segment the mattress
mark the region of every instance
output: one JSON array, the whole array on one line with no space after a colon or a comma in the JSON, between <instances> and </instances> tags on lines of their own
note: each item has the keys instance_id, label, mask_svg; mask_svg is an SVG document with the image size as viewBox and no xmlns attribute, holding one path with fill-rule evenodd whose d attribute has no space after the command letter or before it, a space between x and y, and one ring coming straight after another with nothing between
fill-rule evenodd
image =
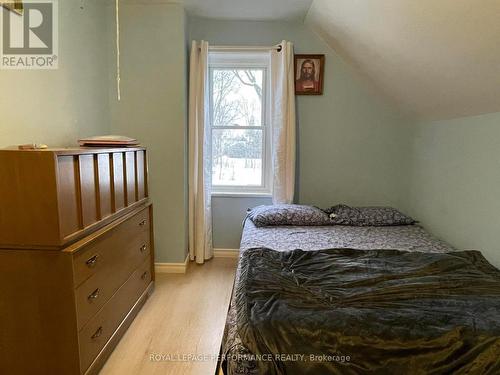
<instances>
[{"instance_id":1,"label":"mattress","mask_svg":"<svg viewBox=\"0 0 500 375\"><path fill-rule=\"evenodd\" d=\"M298 249L309 251L328 249L343 249L347 248L361 250L383 249L392 250L392 249L423 252L440 253L455 251L449 244L434 237L419 225L376 227L328 226L290 226L256 227L251 220L247 219L244 224L240 250L240 254L251 248L267 248L279 251L286 251ZM229 308L222 348L223 357L221 363L225 374L258 374L256 363L248 359L252 354L242 343L237 331L235 294L233 290L233 294ZM235 287L239 283L241 271L240 263L236 272Z\"/></svg>"}]
</instances>

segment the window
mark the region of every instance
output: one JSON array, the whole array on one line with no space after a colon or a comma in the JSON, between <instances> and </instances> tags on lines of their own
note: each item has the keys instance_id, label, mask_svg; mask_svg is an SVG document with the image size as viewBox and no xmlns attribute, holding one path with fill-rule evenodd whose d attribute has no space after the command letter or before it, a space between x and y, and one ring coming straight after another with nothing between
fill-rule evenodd
<instances>
[{"instance_id":1,"label":"window","mask_svg":"<svg viewBox=\"0 0 500 375\"><path fill-rule=\"evenodd\" d=\"M270 166L271 154L270 149L269 90L269 53L243 53L211 52L209 58L209 99L211 135L212 189L214 193L229 194L233 193L248 194L271 194L271 179Z\"/></svg>"}]
</instances>

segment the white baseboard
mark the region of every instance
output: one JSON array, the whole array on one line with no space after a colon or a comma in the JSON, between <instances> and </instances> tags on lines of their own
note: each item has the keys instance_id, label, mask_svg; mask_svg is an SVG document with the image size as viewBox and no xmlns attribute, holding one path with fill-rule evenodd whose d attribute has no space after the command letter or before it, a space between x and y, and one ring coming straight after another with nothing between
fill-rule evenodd
<instances>
[{"instance_id":1,"label":"white baseboard","mask_svg":"<svg viewBox=\"0 0 500 375\"><path fill-rule=\"evenodd\" d=\"M239 254L239 249L214 249L214 258L238 258Z\"/></svg>"},{"instance_id":2,"label":"white baseboard","mask_svg":"<svg viewBox=\"0 0 500 375\"><path fill-rule=\"evenodd\" d=\"M155 263L155 272L158 273L183 274L186 273L187 268L189 260L189 255L188 255L183 263Z\"/></svg>"},{"instance_id":3,"label":"white baseboard","mask_svg":"<svg viewBox=\"0 0 500 375\"><path fill-rule=\"evenodd\" d=\"M178 274L182 274L186 273L187 268L189 261L189 254L183 263L155 263L155 272L157 273ZM239 249L214 249L214 258L232 258L236 259L239 255Z\"/></svg>"}]
</instances>

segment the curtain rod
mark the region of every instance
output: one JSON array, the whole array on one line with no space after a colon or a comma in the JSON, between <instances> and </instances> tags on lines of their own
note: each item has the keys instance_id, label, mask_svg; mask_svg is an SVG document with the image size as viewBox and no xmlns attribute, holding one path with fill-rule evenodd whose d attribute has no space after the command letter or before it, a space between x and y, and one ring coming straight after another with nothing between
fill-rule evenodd
<instances>
[{"instance_id":1,"label":"curtain rod","mask_svg":"<svg viewBox=\"0 0 500 375\"><path fill-rule=\"evenodd\" d=\"M213 45L215 46L209 46L209 50L214 51L265 51L276 50L280 52L282 48L281 45L269 46L217 46Z\"/></svg>"}]
</instances>

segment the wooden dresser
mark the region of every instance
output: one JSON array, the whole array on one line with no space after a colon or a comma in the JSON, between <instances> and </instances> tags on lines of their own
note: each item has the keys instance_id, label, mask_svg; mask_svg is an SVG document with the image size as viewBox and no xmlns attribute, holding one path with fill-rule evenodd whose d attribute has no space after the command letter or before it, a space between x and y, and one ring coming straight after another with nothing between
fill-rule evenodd
<instances>
[{"instance_id":1,"label":"wooden dresser","mask_svg":"<svg viewBox=\"0 0 500 375\"><path fill-rule=\"evenodd\" d=\"M148 198L147 151L143 148L106 149L84 148L35 151L0 150L0 374L94 374L98 372L152 291L154 283L152 206Z\"/></svg>"}]
</instances>

